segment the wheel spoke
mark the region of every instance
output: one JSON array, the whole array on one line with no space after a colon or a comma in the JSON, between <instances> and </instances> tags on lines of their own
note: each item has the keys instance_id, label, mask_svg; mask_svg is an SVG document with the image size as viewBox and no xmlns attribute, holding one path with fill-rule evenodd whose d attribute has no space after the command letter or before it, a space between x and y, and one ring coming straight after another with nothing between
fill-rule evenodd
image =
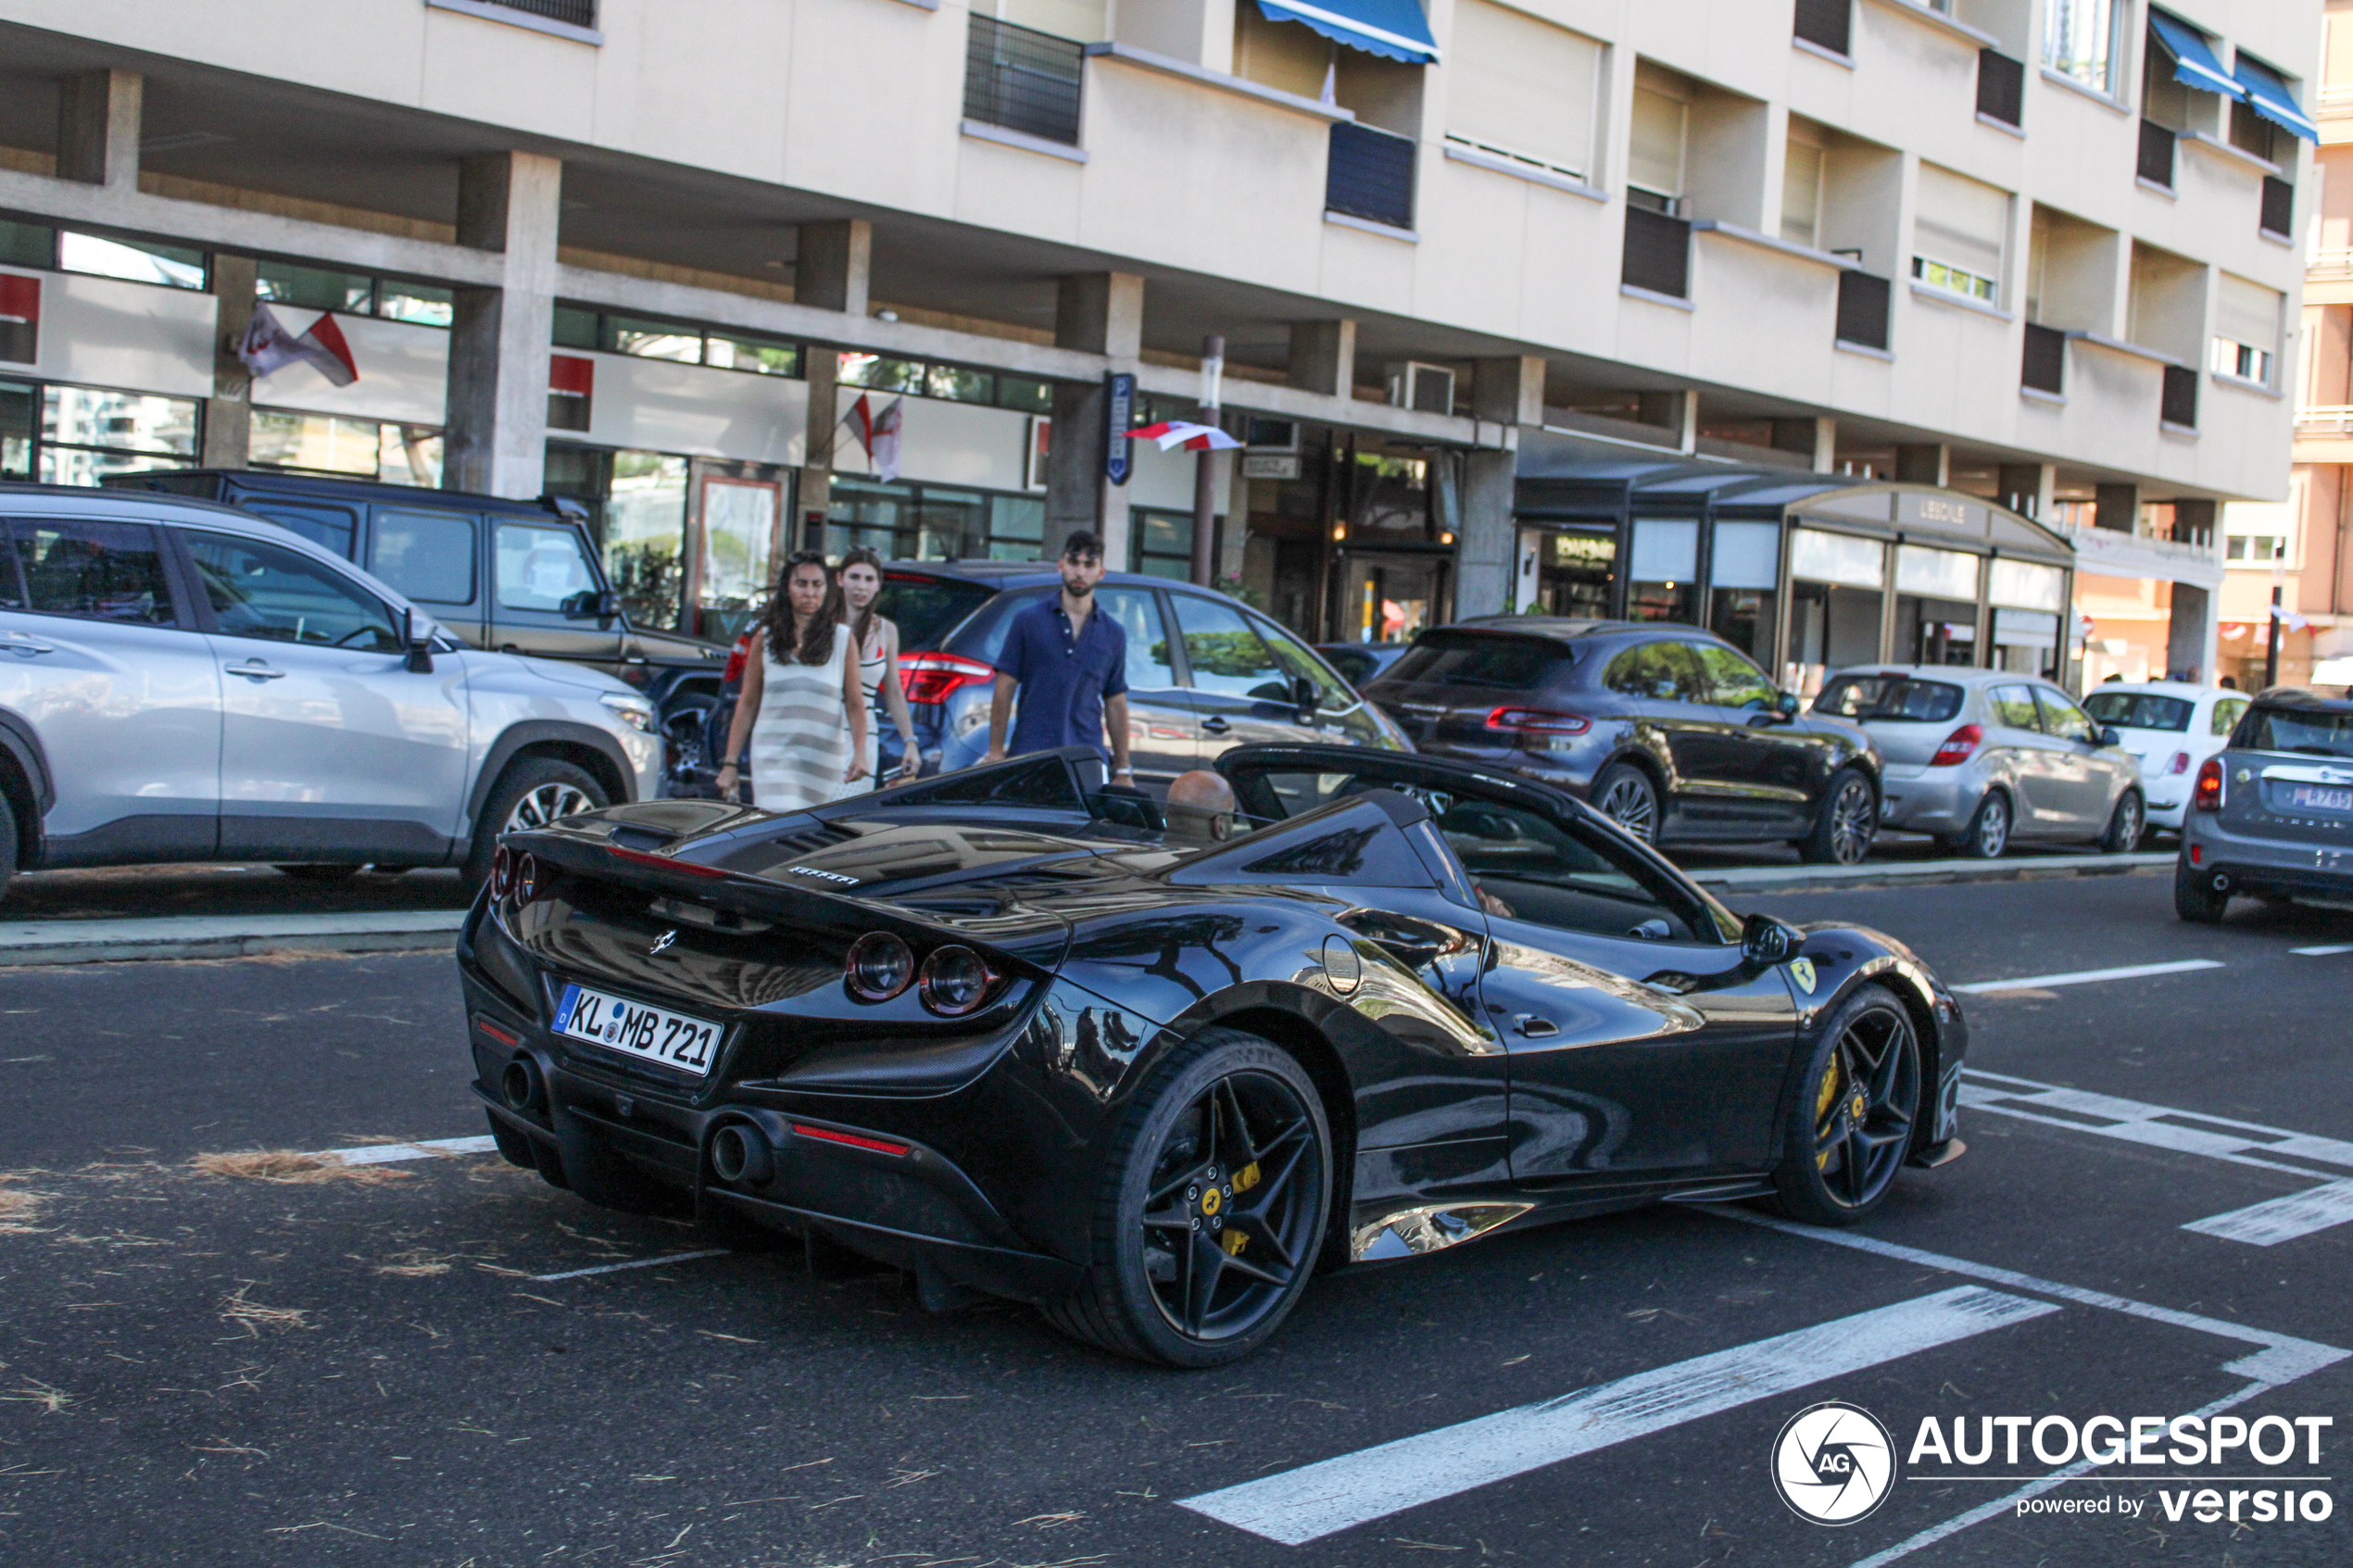
<instances>
[{"instance_id":1,"label":"wheel spoke","mask_svg":"<svg viewBox=\"0 0 2353 1568\"><path fill-rule=\"evenodd\" d=\"M1202 1334L1215 1291L1229 1260L1223 1248L1204 1234L1193 1233L1187 1248L1183 1322L1188 1331L1198 1336Z\"/></svg>"},{"instance_id":2,"label":"wheel spoke","mask_svg":"<svg viewBox=\"0 0 2353 1568\"><path fill-rule=\"evenodd\" d=\"M1290 1285L1296 1269L1286 1255L1280 1272L1268 1269L1242 1256L1226 1254L1222 1248L1215 1248L1224 1261L1222 1268L1265 1284L1279 1287Z\"/></svg>"}]
</instances>

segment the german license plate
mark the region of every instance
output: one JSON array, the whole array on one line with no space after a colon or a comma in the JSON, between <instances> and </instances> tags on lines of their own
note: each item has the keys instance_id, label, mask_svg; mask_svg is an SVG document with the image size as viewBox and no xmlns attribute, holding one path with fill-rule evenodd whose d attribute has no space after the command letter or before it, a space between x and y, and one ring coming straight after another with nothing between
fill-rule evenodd
<instances>
[{"instance_id":1,"label":"german license plate","mask_svg":"<svg viewBox=\"0 0 2353 1568\"><path fill-rule=\"evenodd\" d=\"M560 999L554 1021L555 1033L565 1037L593 1043L609 1049L700 1076L707 1073L712 1052L721 1038L724 1025L620 997L574 984L567 984Z\"/></svg>"},{"instance_id":2,"label":"german license plate","mask_svg":"<svg viewBox=\"0 0 2353 1568\"><path fill-rule=\"evenodd\" d=\"M2308 784L2296 784L2288 791L2288 805L2291 809L2312 810L2343 813L2353 812L2353 789L2336 788Z\"/></svg>"}]
</instances>

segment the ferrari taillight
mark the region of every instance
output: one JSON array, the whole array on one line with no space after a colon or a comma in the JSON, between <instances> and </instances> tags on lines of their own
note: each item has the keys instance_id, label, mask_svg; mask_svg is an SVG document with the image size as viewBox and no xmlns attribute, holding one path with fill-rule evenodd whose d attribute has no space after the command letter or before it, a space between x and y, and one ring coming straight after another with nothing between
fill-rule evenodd
<instances>
[{"instance_id":1,"label":"ferrari taillight","mask_svg":"<svg viewBox=\"0 0 2353 1568\"><path fill-rule=\"evenodd\" d=\"M511 886L514 857L511 851L502 844L496 847L491 864L490 889L493 898L502 900L506 897Z\"/></svg>"},{"instance_id":2,"label":"ferrari taillight","mask_svg":"<svg viewBox=\"0 0 2353 1568\"><path fill-rule=\"evenodd\" d=\"M2223 766L2220 757L2208 759L2200 767L2194 787L2192 802L2195 809L2203 811L2219 811L2223 804L2224 793Z\"/></svg>"},{"instance_id":3,"label":"ferrari taillight","mask_svg":"<svg viewBox=\"0 0 2353 1568\"><path fill-rule=\"evenodd\" d=\"M901 655L899 662L900 678L907 699L912 703L940 703L956 691L995 680L995 668L978 660L949 653L929 652Z\"/></svg>"},{"instance_id":4,"label":"ferrari taillight","mask_svg":"<svg viewBox=\"0 0 2353 1568\"><path fill-rule=\"evenodd\" d=\"M1946 737L1930 759L1929 767L1958 766L1969 759L1982 741L1983 734L1982 726L1972 723L1960 726Z\"/></svg>"},{"instance_id":5,"label":"ferrari taillight","mask_svg":"<svg viewBox=\"0 0 2353 1568\"><path fill-rule=\"evenodd\" d=\"M2177 751L2172 758L2167 771L2169 776L2181 774L2187 771L2191 760L2189 753L2185 751Z\"/></svg>"},{"instance_id":6,"label":"ferrari taillight","mask_svg":"<svg viewBox=\"0 0 2353 1568\"><path fill-rule=\"evenodd\" d=\"M1586 717L1571 713L1504 706L1491 710L1484 722L1489 730L1516 734L1562 735L1579 735L1590 732L1591 721Z\"/></svg>"}]
</instances>

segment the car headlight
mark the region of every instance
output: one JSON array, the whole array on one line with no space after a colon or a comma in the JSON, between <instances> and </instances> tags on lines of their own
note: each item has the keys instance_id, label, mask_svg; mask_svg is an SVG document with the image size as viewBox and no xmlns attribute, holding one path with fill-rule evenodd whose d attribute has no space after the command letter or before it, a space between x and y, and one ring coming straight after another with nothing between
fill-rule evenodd
<instances>
[{"instance_id":1,"label":"car headlight","mask_svg":"<svg viewBox=\"0 0 2353 1568\"><path fill-rule=\"evenodd\" d=\"M633 694L606 692L598 694L600 702L624 723L642 732L651 732L654 727L654 709L647 700Z\"/></svg>"}]
</instances>

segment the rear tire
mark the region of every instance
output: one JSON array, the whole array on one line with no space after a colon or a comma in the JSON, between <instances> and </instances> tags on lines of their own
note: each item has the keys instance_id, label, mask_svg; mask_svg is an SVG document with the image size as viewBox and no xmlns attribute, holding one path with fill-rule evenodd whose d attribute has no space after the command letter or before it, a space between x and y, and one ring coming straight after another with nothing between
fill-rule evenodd
<instances>
[{"instance_id":1,"label":"rear tire","mask_svg":"<svg viewBox=\"0 0 2353 1568\"><path fill-rule=\"evenodd\" d=\"M1998 791L1989 791L1980 803L1963 832L1950 846L1961 858L1991 859L1999 858L2006 852L2010 835L2013 818L2008 797Z\"/></svg>"},{"instance_id":2,"label":"rear tire","mask_svg":"<svg viewBox=\"0 0 2353 1568\"><path fill-rule=\"evenodd\" d=\"M2177 916L2184 922L2208 924L2221 923L2226 914L2230 895L2213 890L2210 884L2210 873L2191 866L2185 857L2177 859L2173 897Z\"/></svg>"},{"instance_id":3,"label":"rear tire","mask_svg":"<svg viewBox=\"0 0 2353 1568\"><path fill-rule=\"evenodd\" d=\"M1205 1368L1239 1361L1272 1336L1302 1296L1324 1242L1332 1188L1330 1135L1320 1098L1301 1063L1272 1043L1239 1031L1212 1026L1176 1048L1155 1069L1112 1138L1097 1184L1088 1273L1076 1292L1043 1308L1048 1321L1063 1333L1119 1355L1176 1367Z\"/></svg>"},{"instance_id":4,"label":"rear tire","mask_svg":"<svg viewBox=\"0 0 2353 1568\"><path fill-rule=\"evenodd\" d=\"M2145 809L2138 790L2129 789L2119 799L2105 831L2097 842L2097 849L2104 854L2126 853L2137 847L2145 827Z\"/></svg>"},{"instance_id":5,"label":"rear tire","mask_svg":"<svg viewBox=\"0 0 2353 1568\"><path fill-rule=\"evenodd\" d=\"M555 759L538 757L520 759L508 766L484 801L471 849L461 872L468 894L476 894L486 882L498 838L505 833L541 826L564 815L600 809L610 803L605 787L583 768Z\"/></svg>"},{"instance_id":6,"label":"rear tire","mask_svg":"<svg viewBox=\"0 0 2353 1568\"><path fill-rule=\"evenodd\" d=\"M1617 762L1605 767L1593 780L1587 797L1592 808L1643 842L1655 844L1663 813L1658 789L1647 772L1632 763Z\"/></svg>"},{"instance_id":7,"label":"rear tire","mask_svg":"<svg viewBox=\"0 0 2353 1568\"><path fill-rule=\"evenodd\" d=\"M1808 864L1856 865L1867 857L1876 834L1879 816L1879 799L1869 777L1856 768L1843 768L1831 776L1823 797L1812 832L1798 843L1802 859Z\"/></svg>"},{"instance_id":8,"label":"rear tire","mask_svg":"<svg viewBox=\"0 0 2353 1568\"><path fill-rule=\"evenodd\" d=\"M17 869L19 851L16 817L16 799L7 788L0 788L0 897L5 897L7 886Z\"/></svg>"}]
</instances>

